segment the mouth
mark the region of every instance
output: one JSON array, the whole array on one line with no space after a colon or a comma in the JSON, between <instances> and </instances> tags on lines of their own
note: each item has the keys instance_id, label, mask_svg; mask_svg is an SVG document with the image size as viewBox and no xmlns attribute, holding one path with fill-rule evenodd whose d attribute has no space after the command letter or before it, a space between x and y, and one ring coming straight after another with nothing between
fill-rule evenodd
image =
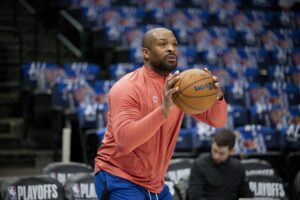
<instances>
[{"instance_id":1,"label":"mouth","mask_svg":"<svg viewBox=\"0 0 300 200\"><path fill-rule=\"evenodd\" d=\"M177 56L172 54L168 55L167 54L166 59L170 62L176 62L177 60Z\"/></svg>"}]
</instances>

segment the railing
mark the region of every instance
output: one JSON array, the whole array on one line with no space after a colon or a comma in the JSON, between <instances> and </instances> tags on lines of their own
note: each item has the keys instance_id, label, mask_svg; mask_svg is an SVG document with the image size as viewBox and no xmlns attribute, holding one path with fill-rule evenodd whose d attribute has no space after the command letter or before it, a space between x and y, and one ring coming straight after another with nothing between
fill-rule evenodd
<instances>
[{"instance_id":1,"label":"railing","mask_svg":"<svg viewBox=\"0 0 300 200\"><path fill-rule=\"evenodd\" d=\"M85 45L86 41L84 29L83 25L82 25L66 11L62 10L60 13L58 26L57 41L57 63L61 64L61 52L60 47L62 43L67 49L68 49L78 58L82 61L84 61L86 57L86 47ZM65 24L63 23L68 23L68 25L70 25L78 32L79 36L79 47L76 47L66 35L60 30L62 28L59 26L64 26Z\"/></svg>"},{"instance_id":2,"label":"railing","mask_svg":"<svg viewBox=\"0 0 300 200\"><path fill-rule=\"evenodd\" d=\"M25 0L18 0L19 4L32 16L34 20L33 29L34 33L33 42L33 60L37 60L38 56L38 23L38 19L36 10ZM14 19L15 21L18 18L17 15L18 12L17 11L16 5L15 4Z\"/></svg>"}]
</instances>

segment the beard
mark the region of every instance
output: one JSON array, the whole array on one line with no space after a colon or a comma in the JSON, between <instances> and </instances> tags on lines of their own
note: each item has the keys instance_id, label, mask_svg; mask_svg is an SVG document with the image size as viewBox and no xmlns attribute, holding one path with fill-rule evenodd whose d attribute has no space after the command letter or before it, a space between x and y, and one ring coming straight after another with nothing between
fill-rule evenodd
<instances>
[{"instance_id":1,"label":"beard","mask_svg":"<svg viewBox=\"0 0 300 200\"><path fill-rule=\"evenodd\" d=\"M176 56L176 60L173 62L168 61L166 57L163 58L165 59L157 60L153 60L152 59L151 64L155 71L160 72L158 73L168 74L177 68L177 65L178 61Z\"/></svg>"}]
</instances>

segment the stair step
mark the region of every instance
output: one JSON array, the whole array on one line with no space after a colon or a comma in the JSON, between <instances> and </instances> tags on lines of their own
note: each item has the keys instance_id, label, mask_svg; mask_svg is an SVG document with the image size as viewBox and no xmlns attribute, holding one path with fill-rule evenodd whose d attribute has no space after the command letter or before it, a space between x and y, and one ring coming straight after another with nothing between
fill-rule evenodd
<instances>
[{"instance_id":1,"label":"stair step","mask_svg":"<svg viewBox=\"0 0 300 200\"><path fill-rule=\"evenodd\" d=\"M47 164L53 162L53 150L41 150L37 151L33 149L30 149L22 148L20 149L0 149L0 170L1 172L4 167L4 169L9 167L16 168L19 166L26 167L36 167L40 168L45 166Z\"/></svg>"},{"instance_id":2,"label":"stair step","mask_svg":"<svg viewBox=\"0 0 300 200\"><path fill-rule=\"evenodd\" d=\"M0 101L0 118L13 117L21 117L22 115L22 108L21 104L17 102L13 103L7 103L9 104L1 103Z\"/></svg>"},{"instance_id":3,"label":"stair step","mask_svg":"<svg viewBox=\"0 0 300 200\"><path fill-rule=\"evenodd\" d=\"M4 168L0 170L0 178L1 176L0 183L1 181L2 180L9 179L11 177L20 176L24 176L39 175L43 173L43 169L41 168L26 166L21 165L18 165L14 166L9 166L8 168Z\"/></svg>"},{"instance_id":4,"label":"stair step","mask_svg":"<svg viewBox=\"0 0 300 200\"><path fill-rule=\"evenodd\" d=\"M16 134L7 133L4 133L0 134L0 149L5 149L5 148L9 149L18 147L23 146L24 146L22 142L21 136L15 135Z\"/></svg>"},{"instance_id":5,"label":"stair step","mask_svg":"<svg viewBox=\"0 0 300 200\"><path fill-rule=\"evenodd\" d=\"M1 93L12 91L18 91L20 86L20 81L3 81L3 78L0 83L0 87ZM16 75L17 77L18 79L18 75Z\"/></svg>"},{"instance_id":6,"label":"stair step","mask_svg":"<svg viewBox=\"0 0 300 200\"><path fill-rule=\"evenodd\" d=\"M16 135L19 136L22 134L24 121L23 118L0 118L0 135L4 135L9 134L16 136Z\"/></svg>"},{"instance_id":7,"label":"stair step","mask_svg":"<svg viewBox=\"0 0 300 200\"><path fill-rule=\"evenodd\" d=\"M1 68L0 66L0 81L1 79L0 85L2 81L3 82L12 81L12 83L8 83L10 84L8 85L13 84L11 85L17 84L19 85L21 75L20 68L3 68L5 67ZM7 83L5 83L7 84L9 84Z\"/></svg>"},{"instance_id":8,"label":"stair step","mask_svg":"<svg viewBox=\"0 0 300 200\"><path fill-rule=\"evenodd\" d=\"M7 104L13 103L17 103L19 100L20 96L19 92L7 92L5 93L0 93L0 104L3 103L9 103Z\"/></svg>"}]
</instances>

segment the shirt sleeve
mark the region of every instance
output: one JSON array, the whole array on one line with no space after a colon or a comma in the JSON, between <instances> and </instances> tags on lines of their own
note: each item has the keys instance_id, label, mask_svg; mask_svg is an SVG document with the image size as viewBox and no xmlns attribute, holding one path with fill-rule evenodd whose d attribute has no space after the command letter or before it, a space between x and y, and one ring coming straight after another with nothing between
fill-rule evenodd
<instances>
[{"instance_id":1,"label":"shirt sleeve","mask_svg":"<svg viewBox=\"0 0 300 200\"><path fill-rule=\"evenodd\" d=\"M205 178L203 170L199 167L197 162L195 161L193 164L189 180L188 191L188 199L191 200L207 200L204 196L204 190Z\"/></svg>"},{"instance_id":2,"label":"shirt sleeve","mask_svg":"<svg viewBox=\"0 0 300 200\"><path fill-rule=\"evenodd\" d=\"M111 118L112 130L118 149L121 154L127 154L133 151L134 149L143 144L151 138L158 130L166 120L165 116L159 107L154 110L148 114L144 116L143 115L142 109L146 109L141 104L145 102L139 102L139 94L142 90L139 90L138 86L129 81L123 81L123 83L115 86L111 91L109 95L110 112Z\"/></svg>"},{"instance_id":3,"label":"shirt sleeve","mask_svg":"<svg viewBox=\"0 0 300 200\"><path fill-rule=\"evenodd\" d=\"M227 121L227 104L224 98L221 100L217 100L209 110L203 113L193 115L193 117L209 125L217 128L221 128L225 126Z\"/></svg>"}]
</instances>

